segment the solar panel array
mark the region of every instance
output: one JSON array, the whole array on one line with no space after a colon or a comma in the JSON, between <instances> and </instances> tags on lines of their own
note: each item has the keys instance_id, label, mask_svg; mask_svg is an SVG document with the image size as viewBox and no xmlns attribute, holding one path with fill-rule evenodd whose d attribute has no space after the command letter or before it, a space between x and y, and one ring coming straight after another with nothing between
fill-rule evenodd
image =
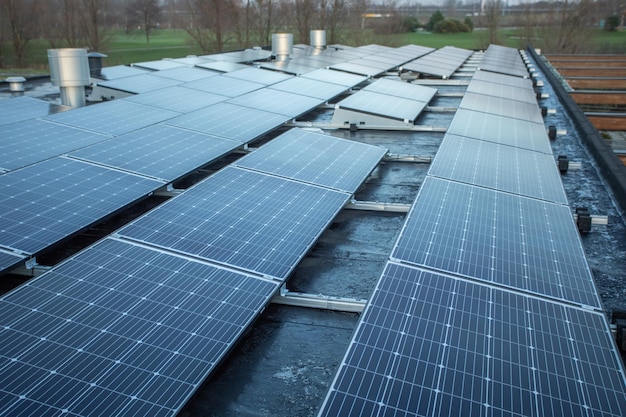
<instances>
[{"instance_id":1,"label":"solar panel array","mask_svg":"<svg viewBox=\"0 0 626 417\"><path fill-rule=\"evenodd\" d=\"M464 98L446 136L412 206L388 262L359 323L352 340L318 415L323 416L381 415L420 416L492 415L505 416L554 415L619 416L626 414L626 376L599 299L574 221L559 181L544 126L538 114L512 110L519 101L496 96L504 91L498 88L482 88L480 96L467 99L484 105L495 96L512 113L508 116L494 115L491 108L468 110ZM520 58L515 50L490 48L482 61L497 62ZM500 66L496 72L507 74L511 85L517 84L518 64ZM481 85L490 77L480 70ZM493 83L500 83L503 77L498 75Z\"/></svg>"},{"instance_id":2,"label":"solar panel array","mask_svg":"<svg viewBox=\"0 0 626 417\"><path fill-rule=\"evenodd\" d=\"M403 70L415 72L426 75L443 78L450 78L474 52L469 50L448 46L446 46L416 59L402 66Z\"/></svg>"},{"instance_id":3,"label":"solar panel array","mask_svg":"<svg viewBox=\"0 0 626 417\"><path fill-rule=\"evenodd\" d=\"M13 98L9 100L0 100L0 114L2 114L0 121L0 126L2 126L37 118L51 114L58 113L69 109L67 107L58 105L50 102L30 97L23 96Z\"/></svg>"}]
</instances>

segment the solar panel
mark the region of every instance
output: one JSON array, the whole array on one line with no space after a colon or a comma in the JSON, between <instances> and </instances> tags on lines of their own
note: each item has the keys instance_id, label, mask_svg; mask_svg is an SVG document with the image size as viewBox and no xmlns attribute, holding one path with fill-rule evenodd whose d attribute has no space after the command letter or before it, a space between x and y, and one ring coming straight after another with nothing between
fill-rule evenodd
<instances>
[{"instance_id":1,"label":"solar panel","mask_svg":"<svg viewBox=\"0 0 626 417\"><path fill-rule=\"evenodd\" d=\"M123 100L151 106L180 113L188 113L224 101L228 100L228 97L197 90L186 88L179 86L172 86L174 87L165 88L124 98Z\"/></svg>"},{"instance_id":2,"label":"solar panel","mask_svg":"<svg viewBox=\"0 0 626 417\"><path fill-rule=\"evenodd\" d=\"M70 108L57 105L48 101L41 100L25 96L21 96L3 100L0 100L0 114L3 116L0 119L0 126L19 122L65 111Z\"/></svg>"},{"instance_id":3,"label":"solar panel","mask_svg":"<svg viewBox=\"0 0 626 417\"><path fill-rule=\"evenodd\" d=\"M319 417L336 417L362 415L425 416L605 416L622 416L626 410L624 372L603 314L560 304L415 268L388 263L358 326L321 409Z\"/></svg>"},{"instance_id":4,"label":"solar panel","mask_svg":"<svg viewBox=\"0 0 626 417\"><path fill-rule=\"evenodd\" d=\"M434 97L437 92L437 89L419 85L388 79L379 79L363 88L366 91L370 91L413 100L428 103Z\"/></svg>"},{"instance_id":5,"label":"solar panel","mask_svg":"<svg viewBox=\"0 0 626 417\"><path fill-rule=\"evenodd\" d=\"M352 141L339 139L328 135L315 133L299 129L291 129L258 149L235 162L237 166L264 172L271 174L302 181L347 192L354 193L387 152L385 148L368 145Z\"/></svg>"},{"instance_id":6,"label":"solar panel","mask_svg":"<svg viewBox=\"0 0 626 417\"><path fill-rule=\"evenodd\" d=\"M123 170L171 182L239 147L240 143L223 138L195 132L165 125L155 125L126 134L114 139L81 149L70 154L74 157Z\"/></svg>"},{"instance_id":7,"label":"solar panel","mask_svg":"<svg viewBox=\"0 0 626 417\"><path fill-rule=\"evenodd\" d=\"M470 92L466 92L458 108L478 111L532 122L540 124L543 124L543 121L540 110L536 102L532 103L528 103L510 100L493 96L487 96Z\"/></svg>"},{"instance_id":8,"label":"solar panel","mask_svg":"<svg viewBox=\"0 0 626 417\"><path fill-rule=\"evenodd\" d=\"M16 254L10 253L0 250L0 273L8 270L16 266L19 262L24 261L28 257Z\"/></svg>"},{"instance_id":9,"label":"solar panel","mask_svg":"<svg viewBox=\"0 0 626 417\"><path fill-rule=\"evenodd\" d=\"M94 105L75 109L62 113L48 116L44 119L54 122L101 133L117 136L167 120L179 114L173 112L123 100L114 100Z\"/></svg>"},{"instance_id":10,"label":"solar panel","mask_svg":"<svg viewBox=\"0 0 626 417\"><path fill-rule=\"evenodd\" d=\"M473 79L469 84L466 91L469 93L473 93L498 97L509 100L519 101L527 103L537 104L537 97L535 92L531 89L513 87L513 86L478 80Z\"/></svg>"},{"instance_id":11,"label":"solar panel","mask_svg":"<svg viewBox=\"0 0 626 417\"><path fill-rule=\"evenodd\" d=\"M183 86L187 88L198 90L230 97L236 97L264 87L264 84L228 77L221 75L220 76L210 77L184 84Z\"/></svg>"},{"instance_id":12,"label":"solar panel","mask_svg":"<svg viewBox=\"0 0 626 417\"><path fill-rule=\"evenodd\" d=\"M255 91L239 96L228 101L228 103L244 107L280 114L291 117L296 117L312 110L325 102L320 99L278 90L273 90L265 87L264 89Z\"/></svg>"},{"instance_id":13,"label":"solar panel","mask_svg":"<svg viewBox=\"0 0 626 417\"><path fill-rule=\"evenodd\" d=\"M160 187L164 183L62 157L56 157L0 176L0 199L4 202L0 206L0 246L17 249L25 253L34 254L124 207Z\"/></svg>"},{"instance_id":14,"label":"solar panel","mask_svg":"<svg viewBox=\"0 0 626 417\"><path fill-rule=\"evenodd\" d=\"M176 68L183 67L187 66L184 64L173 60L163 59L162 60L146 61L145 62L133 63L132 66L137 67L144 68L149 70L158 71L166 70Z\"/></svg>"},{"instance_id":15,"label":"solar panel","mask_svg":"<svg viewBox=\"0 0 626 417\"><path fill-rule=\"evenodd\" d=\"M478 70L473 74L472 80L484 81L494 83L501 84L513 87L526 89L533 90L533 86L532 81L527 78L522 78L508 75L504 74L499 74L487 71L482 71Z\"/></svg>"},{"instance_id":16,"label":"solar panel","mask_svg":"<svg viewBox=\"0 0 626 417\"><path fill-rule=\"evenodd\" d=\"M152 75L168 79L171 79L183 82L189 82L213 76L219 75L217 72L205 70L205 69L183 66L170 69L160 71L156 71L152 73Z\"/></svg>"},{"instance_id":17,"label":"solar panel","mask_svg":"<svg viewBox=\"0 0 626 417\"><path fill-rule=\"evenodd\" d=\"M349 73L327 69L317 69L317 70L303 74L302 77L341 85L348 87L354 87L367 80L367 77Z\"/></svg>"},{"instance_id":18,"label":"solar panel","mask_svg":"<svg viewBox=\"0 0 626 417\"><path fill-rule=\"evenodd\" d=\"M268 70L279 71L287 74L296 75L305 74L312 71L316 70L317 67L314 67L307 65L300 64L296 62L288 61L271 61L273 62L260 63L260 67Z\"/></svg>"},{"instance_id":19,"label":"solar panel","mask_svg":"<svg viewBox=\"0 0 626 417\"><path fill-rule=\"evenodd\" d=\"M330 83L302 77L293 77L291 79L274 84L267 90L278 90L302 95L315 98L326 101L331 99L345 92L348 88L348 87L337 84Z\"/></svg>"},{"instance_id":20,"label":"solar panel","mask_svg":"<svg viewBox=\"0 0 626 417\"><path fill-rule=\"evenodd\" d=\"M97 85L101 87L109 88L136 94L149 92L176 85L181 84L182 81L157 76L152 73L143 74L120 78L108 81L97 82Z\"/></svg>"},{"instance_id":21,"label":"solar panel","mask_svg":"<svg viewBox=\"0 0 626 417\"><path fill-rule=\"evenodd\" d=\"M118 66L103 67L101 71L102 76L97 78L102 78L106 80L112 80L127 77L149 73L149 70L137 67L133 67L124 65L116 65Z\"/></svg>"},{"instance_id":22,"label":"solar panel","mask_svg":"<svg viewBox=\"0 0 626 417\"><path fill-rule=\"evenodd\" d=\"M218 104L189 113L168 121L167 124L222 137L244 143L252 141L288 121L291 117L227 103L218 103Z\"/></svg>"},{"instance_id":23,"label":"solar panel","mask_svg":"<svg viewBox=\"0 0 626 417\"><path fill-rule=\"evenodd\" d=\"M284 281L349 198L349 194L233 167L226 167L202 182L121 229L119 235L152 245L169 249Z\"/></svg>"},{"instance_id":24,"label":"solar panel","mask_svg":"<svg viewBox=\"0 0 626 417\"><path fill-rule=\"evenodd\" d=\"M464 109L458 109L447 131L448 134L468 137L545 153L552 154L552 150L548 136L544 125L524 120L476 111Z\"/></svg>"},{"instance_id":25,"label":"solar panel","mask_svg":"<svg viewBox=\"0 0 626 417\"><path fill-rule=\"evenodd\" d=\"M409 214L391 255L392 259L472 278L572 303L600 308L600 302L569 207L515 195L431 177L427 177Z\"/></svg>"},{"instance_id":26,"label":"solar panel","mask_svg":"<svg viewBox=\"0 0 626 417\"><path fill-rule=\"evenodd\" d=\"M248 65L244 64L234 63L236 62L218 61L213 61L200 64L196 64L196 66L207 69L220 72L226 72L235 71L241 69L248 68Z\"/></svg>"},{"instance_id":27,"label":"solar panel","mask_svg":"<svg viewBox=\"0 0 626 417\"><path fill-rule=\"evenodd\" d=\"M170 59L173 61L177 63L181 63L185 65L192 66L198 66L201 64L209 63L214 61L208 57L188 56L187 57L181 58L176 58Z\"/></svg>"},{"instance_id":28,"label":"solar panel","mask_svg":"<svg viewBox=\"0 0 626 417\"><path fill-rule=\"evenodd\" d=\"M258 314L278 287L274 283L200 262L110 239L105 239L45 274L0 298L0 414L15 416L45 416L58 415L99 417L122 416L175 416Z\"/></svg>"},{"instance_id":29,"label":"solar panel","mask_svg":"<svg viewBox=\"0 0 626 417\"><path fill-rule=\"evenodd\" d=\"M512 193L567 205L567 200L555 161L552 155L527 150L448 134L443 139L428 173L429 175Z\"/></svg>"},{"instance_id":30,"label":"solar panel","mask_svg":"<svg viewBox=\"0 0 626 417\"><path fill-rule=\"evenodd\" d=\"M384 69L379 67L375 67L361 63L361 59L348 62L333 64L329 69L351 73L359 75L363 75L369 77L374 77L379 75L386 71Z\"/></svg>"},{"instance_id":31,"label":"solar panel","mask_svg":"<svg viewBox=\"0 0 626 417\"><path fill-rule=\"evenodd\" d=\"M0 168L7 170L12 170L90 145L107 139L110 137L41 120L33 119L21 122L3 126L0 138Z\"/></svg>"},{"instance_id":32,"label":"solar panel","mask_svg":"<svg viewBox=\"0 0 626 417\"><path fill-rule=\"evenodd\" d=\"M232 77L238 79L250 81L266 85L270 85L292 78L292 76L273 71L269 71L254 67L248 67L247 68L229 72L223 76Z\"/></svg>"},{"instance_id":33,"label":"solar panel","mask_svg":"<svg viewBox=\"0 0 626 417\"><path fill-rule=\"evenodd\" d=\"M395 96L391 96L384 94L362 90L342 100L336 104L337 108L353 110L364 113L406 121L408 123L412 123L422 111L426 107L426 103Z\"/></svg>"}]
</instances>

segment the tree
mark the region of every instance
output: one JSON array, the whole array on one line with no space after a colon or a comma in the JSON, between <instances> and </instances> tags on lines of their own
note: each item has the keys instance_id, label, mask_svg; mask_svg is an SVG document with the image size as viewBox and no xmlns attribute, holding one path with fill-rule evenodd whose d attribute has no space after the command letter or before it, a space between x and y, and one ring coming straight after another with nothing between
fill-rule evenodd
<instances>
[{"instance_id":1,"label":"tree","mask_svg":"<svg viewBox=\"0 0 626 417\"><path fill-rule=\"evenodd\" d=\"M609 32L613 32L617 30L621 23L620 17L618 15L614 14L606 18L605 25L604 29Z\"/></svg>"},{"instance_id":2,"label":"tree","mask_svg":"<svg viewBox=\"0 0 626 417\"><path fill-rule=\"evenodd\" d=\"M485 4L485 9L484 13L487 21L488 37L488 44L499 44L498 34L499 18L501 15L502 4L501 0L487 0Z\"/></svg>"},{"instance_id":3,"label":"tree","mask_svg":"<svg viewBox=\"0 0 626 417\"><path fill-rule=\"evenodd\" d=\"M186 4L188 13L191 19L186 30L196 44L202 51L206 53L214 51L223 51L230 33L235 32L236 25L234 23L239 17L240 12L236 4L229 0L187 0Z\"/></svg>"},{"instance_id":4,"label":"tree","mask_svg":"<svg viewBox=\"0 0 626 417\"><path fill-rule=\"evenodd\" d=\"M146 38L146 43L149 44L150 40L150 35L156 24L161 16L162 11L158 0L132 0L127 7L127 15L129 16L129 20L133 25L138 24L143 28Z\"/></svg>"},{"instance_id":5,"label":"tree","mask_svg":"<svg viewBox=\"0 0 626 417\"><path fill-rule=\"evenodd\" d=\"M558 3L549 15L548 14L546 25L541 28L542 48L548 52L559 53L579 53L587 51L589 43L591 27L590 20L595 3L593 0L563 0L559 5Z\"/></svg>"},{"instance_id":6,"label":"tree","mask_svg":"<svg viewBox=\"0 0 626 417\"><path fill-rule=\"evenodd\" d=\"M310 44L310 32L312 29L313 21L315 14L315 4L314 0L295 0L295 17L297 25L300 43Z\"/></svg>"},{"instance_id":7,"label":"tree","mask_svg":"<svg viewBox=\"0 0 626 417\"><path fill-rule=\"evenodd\" d=\"M425 26L426 31L433 31L434 28L437 23L441 21L445 20L445 18L441 12L442 11L436 10L431 16L429 20Z\"/></svg>"},{"instance_id":8,"label":"tree","mask_svg":"<svg viewBox=\"0 0 626 417\"><path fill-rule=\"evenodd\" d=\"M15 57L15 64L19 67L23 67L25 63L25 56L26 48L29 42L38 35L37 31L38 27L37 21L39 1L35 0L0 0L0 8L6 16L6 20L8 24L8 32L11 40L13 52Z\"/></svg>"}]
</instances>

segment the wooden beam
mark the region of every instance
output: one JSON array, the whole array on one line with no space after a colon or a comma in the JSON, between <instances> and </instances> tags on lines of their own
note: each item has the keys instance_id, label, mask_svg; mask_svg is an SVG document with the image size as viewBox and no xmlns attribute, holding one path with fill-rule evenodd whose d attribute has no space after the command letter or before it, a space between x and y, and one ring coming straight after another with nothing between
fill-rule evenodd
<instances>
[{"instance_id":1,"label":"wooden beam","mask_svg":"<svg viewBox=\"0 0 626 417\"><path fill-rule=\"evenodd\" d=\"M626 104L626 91L575 91L570 93L571 96L577 104L589 104L612 105L622 105Z\"/></svg>"},{"instance_id":2,"label":"wooden beam","mask_svg":"<svg viewBox=\"0 0 626 417\"><path fill-rule=\"evenodd\" d=\"M626 67L626 61L560 61L552 62L551 60L550 63L554 68L558 69L561 67L570 67L574 66L580 68L591 68L595 67L614 68L621 68Z\"/></svg>"},{"instance_id":3,"label":"wooden beam","mask_svg":"<svg viewBox=\"0 0 626 417\"><path fill-rule=\"evenodd\" d=\"M583 54L579 55L567 54L548 54L544 56L550 61L603 61L626 61L626 56L622 55L612 54Z\"/></svg>"},{"instance_id":4,"label":"wooden beam","mask_svg":"<svg viewBox=\"0 0 626 417\"><path fill-rule=\"evenodd\" d=\"M599 130L614 131L626 131L626 118L623 114L622 116L618 115L613 116L605 115L599 115L587 114L587 117L594 127Z\"/></svg>"},{"instance_id":5,"label":"wooden beam","mask_svg":"<svg viewBox=\"0 0 626 417\"><path fill-rule=\"evenodd\" d=\"M588 68L568 67L558 68L558 72L565 78L570 77L626 77L626 65L622 68L608 68L592 67Z\"/></svg>"},{"instance_id":6,"label":"wooden beam","mask_svg":"<svg viewBox=\"0 0 626 417\"><path fill-rule=\"evenodd\" d=\"M626 90L626 78L566 78L567 83L575 90L579 89L600 90Z\"/></svg>"}]
</instances>

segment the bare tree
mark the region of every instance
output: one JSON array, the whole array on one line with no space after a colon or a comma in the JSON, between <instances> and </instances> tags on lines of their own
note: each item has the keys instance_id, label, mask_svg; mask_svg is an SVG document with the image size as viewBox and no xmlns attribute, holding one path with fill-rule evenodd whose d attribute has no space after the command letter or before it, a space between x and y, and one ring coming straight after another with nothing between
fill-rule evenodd
<instances>
[{"instance_id":1,"label":"bare tree","mask_svg":"<svg viewBox=\"0 0 626 417\"><path fill-rule=\"evenodd\" d=\"M300 43L310 44L310 32L313 27L313 21L315 14L315 10L316 2L313 0L295 0L295 16L297 24Z\"/></svg>"},{"instance_id":2,"label":"bare tree","mask_svg":"<svg viewBox=\"0 0 626 417\"><path fill-rule=\"evenodd\" d=\"M235 23L239 17L238 5L230 0L187 0L186 7L191 19L186 30L187 32L201 50L206 53L214 51L223 51L226 44L230 38L231 34L235 32L236 25Z\"/></svg>"},{"instance_id":3,"label":"bare tree","mask_svg":"<svg viewBox=\"0 0 626 417\"><path fill-rule=\"evenodd\" d=\"M161 16L162 11L158 0L133 0L127 5L126 13L129 17L129 22L132 22L133 25L137 24L142 27L145 34L147 44L150 44L150 35L155 27L158 20Z\"/></svg>"},{"instance_id":4,"label":"bare tree","mask_svg":"<svg viewBox=\"0 0 626 417\"><path fill-rule=\"evenodd\" d=\"M502 0L487 0L485 3L485 8L484 12L486 20L486 24L488 31L488 44L499 44L498 32L499 20L501 15L502 7Z\"/></svg>"},{"instance_id":5,"label":"bare tree","mask_svg":"<svg viewBox=\"0 0 626 417\"><path fill-rule=\"evenodd\" d=\"M8 24L8 32L11 40L13 52L15 57L17 67L23 67L25 63L25 54L28 43L37 36L37 31L38 27L37 23L38 9L39 4L38 0L0 0L0 7L6 15L6 20Z\"/></svg>"},{"instance_id":6,"label":"bare tree","mask_svg":"<svg viewBox=\"0 0 626 417\"><path fill-rule=\"evenodd\" d=\"M591 26L589 20L596 3L591 0L563 0L562 2L554 5L555 9L549 14L547 24L541 29L542 47L546 50L551 52L568 53L577 53L586 52L589 47L589 43Z\"/></svg>"}]
</instances>

